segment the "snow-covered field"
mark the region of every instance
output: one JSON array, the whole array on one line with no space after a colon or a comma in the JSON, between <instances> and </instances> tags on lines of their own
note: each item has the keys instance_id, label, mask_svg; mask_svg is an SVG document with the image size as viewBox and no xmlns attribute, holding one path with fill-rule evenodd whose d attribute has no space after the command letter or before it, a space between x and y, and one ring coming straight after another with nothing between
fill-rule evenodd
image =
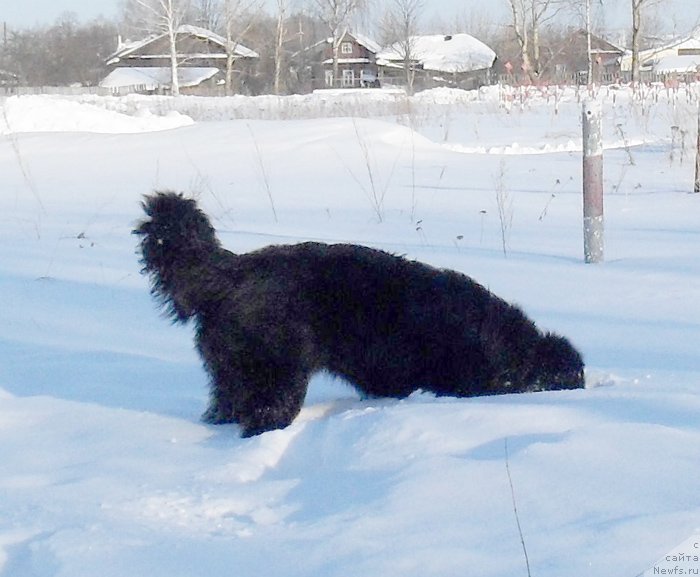
<instances>
[{"instance_id":1,"label":"snow-covered field","mask_svg":"<svg viewBox=\"0 0 700 577\"><path fill-rule=\"evenodd\" d=\"M600 91L605 113L606 263L583 265L580 104L574 91L520 93L432 91L410 99L378 93L277 98L9 98L0 104L0 577L266 576L382 577L527 576L518 520L533 577L623 576L671 569L700 570L700 562L659 559L688 539L684 555L700 555L700 197L692 192L698 87L677 92L658 90L636 97L625 89ZM352 389L324 374L315 378L302 414L289 429L242 440L235 426L206 426L197 419L207 403L206 377L193 350L190 329L171 326L159 315L141 275L131 229L140 215L139 197L155 188L174 188L196 196L213 218L225 246L241 253L267 244L311 240L359 242L469 274L501 296L520 304L541 327L567 335L585 355L588 385L585 390L470 399L438 398L419 393L405 400L360 400Z\"/></svg>"}]
</instances>

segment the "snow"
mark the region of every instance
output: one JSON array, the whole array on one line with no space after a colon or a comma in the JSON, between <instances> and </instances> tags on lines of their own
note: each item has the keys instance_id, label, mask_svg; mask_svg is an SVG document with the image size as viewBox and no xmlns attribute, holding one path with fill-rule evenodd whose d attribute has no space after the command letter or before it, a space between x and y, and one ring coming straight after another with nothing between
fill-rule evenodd
<instances>
[{"instance_id":1,"label":"snow","mask_svg":"<svg viewBox=\"0 0 700 577\"><path fill-rule=\"evenodd\" d=\"M460 91L439 89L407 98L379 91L304 96L208 99L191 97L12 97L0 102L1 241L0 250L0 455L0 575L55 577L196 576L493 576L526 574L506 462L533 576L637 575L663 565L667 554L699 541L700 408L700 281L698 196L692 193L698 86L687 89L632 92L622 87L597 92L603 107L606 251L603 265L583 265L581 181L581 93L569 89ZM155 188L183 190L198 197L229 249L242 252L273 243L313 240L360 242L469 274L508 300L519 303L541 327L568 335L585 355L588 386L583 390L468 399L435 398L419 392L404 400L361 400L347 385L323 374L314 378L302 415L288 429L242 440L235 426L208 426L198 421L207 401L206 377L193 350L191 329L172 326L159 314L141 274L131 229L140 216L139 197ZM499 219L497 194L508 214Z\"/></svg>"},{"instance_id":2,"label":"snow","mask_svg":"<svg viewBox=\"0 0 700 577\"><path fill-rule=\"evenodd\" d=\"M202 27L191 25L180 25L177 30L178 34L189 34L207 40L225 47L228 44L226 38L212 31ZM233 53L242 57L255 58L259 57L258 53L246 47L239 43L234 41L234 46Z\"/></svg>"},{"instance_id":3,"label":"snow","mask_svg":"<svg viewBox=\"0 0 700 577\"><path fill-rule=\"evenodd\" d=\"M162 87L170 86L172 73L170 68L166 67L118 67L113 70L99 83L99 87L108 88L131 86L143 86L148 90L155 90ZM196 86L218 74L220 70L214 67L179 67L178 72L178 78L181 87Z\"/></svg>"},{"instance_id":4,"label":"snow","mask_svg":"<svg viewBox=\"0 0 700 577\"><path fill-rule=\"evenodd\" d=\"M167 32L160 34L152 34L141 40L123 42L120 36L118 50L108 58L107 65L117 64L121 59L125 58L144 47L154 42L167 36ZM181 35L188 35L198 37L211 42L225 48L227 44L227 39L212 31L201 27L190 25L180 25L177 29L176 34ZM241 57L258 58L259 56L256 52L246 47L239 43L235 43L233 53ZM206 57L211 58L218 56L217 54L207 54ZM151 58L156 57L151 54ZM169 55L163 55L164 58Z\"/></svg>"},{"instance_id":5,"label":"snow","mask_svg":"<svg viewBox=\"0 0 700 577\"><path fill-rule=\"evenodd\" d=\"M669 56L658 59L653 65L654 72L661 74L683 73L694 72L698 71L700 68L700 54L692 56L680 55L682 56Z\"/></svg>"},{"instance_id":6,"label":"snow","mask_svg":"<svg viewBox=\"0 0 700 577\"><path fill-rule=\"evenodd\" d=\"M496 57L495 52L479 40L468 34L461 33L452 35L438 35L416 36L411 39L411 56L421 64L425 70L429 70L448 73L455 73L486 69L491 67ZM404 57L404 49L399 45L395 45L377 54L378 59L392 61L402 61Z\"/></svg>"},{"instance_id":7,"label":"snow","mask_svg":"<svg viewBox=\"0 0 700 577\"><path fill-rule=\"evenodd\" d=\"M15 96L5 99L3 105L3 113L0 117L0 135L30 132L83 132L106 133L139 133L157 130L167 130L193 124L192 119L174 110L163 115L155 115L146 107L141 107L132 115L124 115L88 104L67 100L60 97L38 96Z\"/></svg>"}]
</instances>

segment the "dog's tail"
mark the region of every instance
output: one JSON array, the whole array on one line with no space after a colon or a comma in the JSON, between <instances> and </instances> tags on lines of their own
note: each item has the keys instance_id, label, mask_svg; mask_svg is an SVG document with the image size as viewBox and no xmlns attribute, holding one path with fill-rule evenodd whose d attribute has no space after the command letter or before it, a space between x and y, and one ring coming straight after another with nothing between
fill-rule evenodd
<instances>
[{"instance_id":1,"label":"dog's tail","mask_svg":"<svg viewBox=\"0 0 700 577\"><path fill-rule=\"evenodd\" d=\"M142 272L149 275L151 282L151 290L175 321L184 322L197 313L206 293L207 280L211 275L211 262L221 248L209 219L198 207L195 201L178 193L166 191L144 196L142 206L147 218L139 222L133 233L141 237L140 246L141 262L144 266Z\"/></svg>"}]
</instances>

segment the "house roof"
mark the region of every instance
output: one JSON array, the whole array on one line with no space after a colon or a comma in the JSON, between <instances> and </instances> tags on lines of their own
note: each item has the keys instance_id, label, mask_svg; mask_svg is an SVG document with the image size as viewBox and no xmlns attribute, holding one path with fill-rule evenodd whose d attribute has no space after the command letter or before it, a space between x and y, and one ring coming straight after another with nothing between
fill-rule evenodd
<instances>
[{"instance_id":1,"label":"house roof","mask_svg":"<svg viewBox=\"0 0 700 577\"><path fill-rule=\"evenodd\" d=\"M652 68L654 72L664 74L694 72L700 70L700 55L682 55L680 56L667 56L654 61Z\"/></svg>"},{"instance_id":2,"label":"house roof","mask_svg":"<svg viewBox=\"0 0 700 577\"><path fill-rule=\"evenodd\" d=\"M120 38L118 49L107 59L107 64L116 64L122 59L133 55L149 45L166 37L166 33L160 34L152 34L141 40L123 43ZM221 47L224 55L226 50L227 42L224 37L209 30L199 27L191 25L180 25L177 30L177 34L196 37L210 42ZM235 43L233 50L234 54L240 57L247 58L258 58L259 56L256 52L239 43ZM211 54L204 55L194 55L210 58L215 58L221 55ZM159 57L168 55L146 55L143 57Z\"/></svg>"},{"instance_id":3,"label":"house roof","mask_svg":"<svg viewBox=\"0 0 700 577\"><path fill-rule=\"evenodd\" d=\"M700 27L696 27L689 36L681 39L676 39L663 45L639 51L639 55L640 63L644 66L651 66L655 71L660 72L657 67L661 62L666 61L665 72L687 70L695 55L679 55L678 50L687 50L696 51L700 50ZM623 56L623 69L630 69L632 56L630 51ZM671 59L675 59L675 65L679 67L672 71L668 68L674 60Z\"/></svg>"},{"instance_id":4,"label":"house roof","mask_svg":"<svg viewBox=\"0 0 700 577\"><path fill-rule=\"evenodd\" d=\"M700 49L700 27L693 30L687 37L673 41L659 48L651 49L657 51L670 48L683 49Z\"/></svg>"},{"instance_id":5,"label":"house roof","mask_svg":"<svg viewBox=\"0 0 700 577\"><path fill-rule=\"evenodd\" d=\"M108 74L98 85L104 88L114 88L130 86L143 86L148 90L154 90L171 85L171 69L167 67L117 67ZM196 86L216 75L221 70L213 67L178 67L178 78L180 87L187 87Z\"/></svg>"},{"instance_id":6,"label":"house roof","mask_svg":"<svg viewBox=\"0 0 700 577\"><path fill-rule=\"evenodd\" d=\"M651 57L662 52L675 49L675 50L690 49L700 49L700 37L690 36L690 37L672 42L662 46L640 51L640 56L647 58Z\"/></svg>"},{"instance_id":7,"label":"house roof","mask_svg":"<svg viewBox=\"0 0 700 577\"><path fill-rule=\"evenodd\" d=\"M378 53L381 49L380 45L369 37L362 34L348 31L343 36L342 40L349 36L358 44L364 47L370 52L374 54ZM304 49L293 54L293 56L305 51L310 51L331 45L333 41L332 37L327 37Z\"/></svg>"},{"instance_id":8,"label":"house roof","mask_svg":"<svg viewBox=\"0 0 700 577\"><path fill-rule=\"evenodd\" d=\"M417 36L412 37L412 52L413 59L422 65L423 69L446 73L465 72L490 68L494 63L496 56L495 52L479 40L468 34L456 34L452 35L439 35ZM404 58L400 43L396 43L381 51L377 56L381 64L382 60L389 63L403 60Z\"/></svg>"},{"instance_id":9,"label":"house roof","mask_svg":"<svg viewBox=\"0 0 700 577\"><path fill-rule=\"evenodd\" d=\"M376 54L381 51L381 46L376 42L367 36L360 33L351 33L349 32L345 35L350 35L355 39L357 43L364 47L372 53Z\"/></svg>"},{"instance_id":10,"label":"house roof","mask_svg":"<svg viewBox=\"0 0 700 577\"><path fill-rule=\"evenodd\" d=\"M591 52L595 54L615 54L620 55L624 54L625 50L606 40L594 34L591 34ZM576 40L585 42L587 37L587 30L579 29L573 34Z\"/></svg>"}]
</instances>

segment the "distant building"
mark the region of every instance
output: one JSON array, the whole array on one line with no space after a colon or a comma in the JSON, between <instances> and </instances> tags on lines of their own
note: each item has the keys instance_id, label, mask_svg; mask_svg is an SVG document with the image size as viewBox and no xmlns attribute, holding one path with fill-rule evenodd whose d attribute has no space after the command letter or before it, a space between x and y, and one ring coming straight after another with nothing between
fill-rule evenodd
<instances>
[{"instance_id":1,"label":"distant building","mask_svg":"<svg viewBox=\"0 0 700 577\"><path fill-rule=\"evenodd\" d=\"M686 38L674 40L661 46L639 51L640 71L646 76L690 75L695 80L700 72L700 27L698 27ZM622 70L630 73L632 65L632 56L629 52L622 60Z\"/></svg>"},{"instance_id":2,"label":"distant building","mask_svg":"<svg viewBox=\"0 0 700 577\"><path fill-rule=\"evenodd\" d=\"M586 30L577 30L566 37L561 49L557 50L548 64L553 81L562 82L574 82L585 85L588 81L588 39ZM620 80L621 74L621 63L625 50L598 36L591 34L591 58L592 80L596 84L615 82Z\"/></svg>"},{"instance_id":3,"label":"distant building","mask_svg":"<svg viewBox=\"0 0 700 577\"><path fill-rule=\"evenodd\" d=\"M154 34L142 40L123 43L120 38L118 49L107 59L107 65L110 71L100 84L101 87L117 90L121 87L140 86L145 92L169 92L171 79L169 39L166 34ZM224 82L227 58L227 42L225 38L209 30L191 25L181 25L177 31L178 78L182 93L186 93L199 86L215 86ZM238 73L245 72L259 56L256 52L240 44L235 44L233 48L234 60Z\"/></svg>"},{"instance_id":4,"label":"distant building","mask_svg":"<svg viewBox=\"0 0 700 577\"><path fill-rule=\"evenodd\" d=\"M113 70L99 83L99 87L113 90L118 93L121 88L128 88L135 92L148 93L169 93L172 79L170 67L151 66L147 67L135 67L118 67ZM224 83L224 73L217 67L202 67L178 66L178 82L181 93L186 93L197 87L206 86L212 87Z\"/></svg>"},{"instance_id":5,"label":"distant building","mask_svg":"<svg viewBox=\"0 0 700 577\"><path fill-rule=\"evenodd\" d=\"M326 39L292 56L299 76L305 71L307 78L311 78L310 89L327 88L370 88L405 85L404 57L398 44L383 48L377 42L362 34L347 32L339 42L336 78L333 73L333 52L332 39ZM443 85L472 88L489 83L491 69L496 59L495 52L477 39L467 34L418 36L411 39L411 66L415 73L414 87L420 89Z\"/></svg>"},{"instance_id":6,"label":"distant building","mask_svg":"<svg viewBox=\"0 0 700 577\"><path fill-rule=\"evenodd\" d=\"M514 42L503 51L504 57L497 63L496 70L500 82L508 84L532 83L575 84L588 84L588 36L586 31L581 29L563 30L561 35L552 35L545 37L540 45L540 59L539 63L529 62L533 67L537 64L538 68L526 70L520 52L520 47ZM624 49L597 35L591 33L590 42L592 82L599 84L618 82L621 76L621 60L625 53Z\"/></svg>"},{"instance_id":7,"label":"distant building","mask_svg":"<svg viewBox=\"0 0 700 577\"><path fill-rule=\"evenodd\" d=\"M293 55L293 59L298 75L309 79L310 89L331 88L360 88L375 87L379 85L378 77L377 54L381 48L374 40L360 33L346 32L340 40L338 47L337 72L336 78L333 72L333 43L332 38L326 38L304 50Z\"/></svg>"},{"instance_id":8,"label":"distant building","mask_svg":"<svg viewBox=\"0 0 700 577\"><path fill-rule=\"evenodd\" d=\"M411 65L415 71L414 88L424 88L445 85L469 89L490 83L492 68L496 60L496 54L491 48L469 34L462 33L451 35L432 35L412 37L409 43L410 47ZM397 43L382 50L377 56L380 72L381 83L401 84L405 83L405 55L401 43Z\"/></svg>"}]
</instances>

